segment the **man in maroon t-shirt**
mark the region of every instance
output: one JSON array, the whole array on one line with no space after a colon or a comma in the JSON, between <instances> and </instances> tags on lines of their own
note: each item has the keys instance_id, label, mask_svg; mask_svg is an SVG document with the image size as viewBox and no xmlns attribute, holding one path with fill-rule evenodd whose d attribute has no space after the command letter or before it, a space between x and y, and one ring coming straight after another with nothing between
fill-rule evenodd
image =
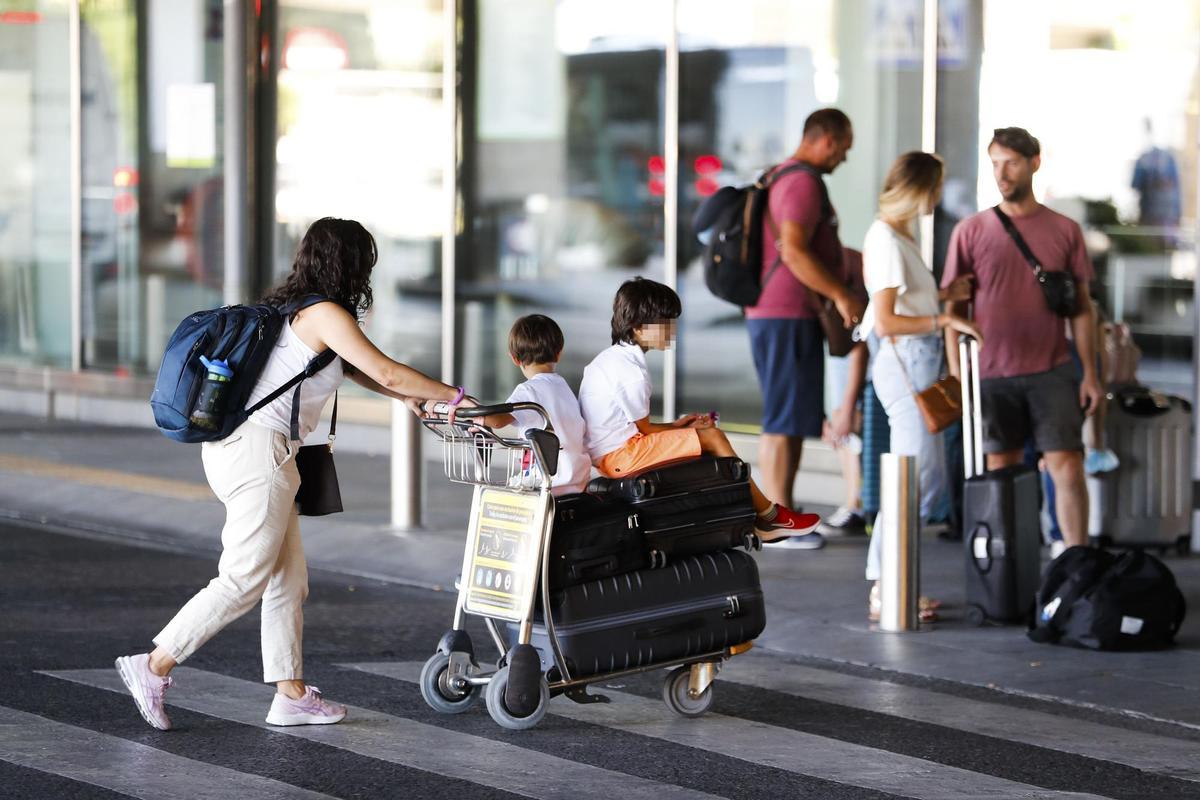
<instances>
[{"instance_id":1,"label":"man in maroon t-shirt","mask_svg":"<svg viewBox=\"0 0 1200 800\"><path fill-rule=\"evenodd\" d=\"M774 170L768 196L769 217L764 213L763 228L762 294L758 303L745 311L764 407L759 463L762 490L773 500L791 508L792 487L799 467L803 437L821 437L823 426L823 336L816 314L813 290L833 300L848 329L860 320L865 304L849 290L842 268L842 246L838 236L836 215L828 199L823 177L844 162L854 139L850 119L839 109L825 108L813 112L805 121L802 139L795 153ZM819 534L789 539L787 546L817 548L824 543ZM783 246L777 249L776 235Z\"/></svg>"},{"instance_id":2,"label":"man in maroon t-shirt","mask_svg":"<svg viewBox=\"0 0 1200 800\"><path fill-rule=\"evenodd\" d=\"M1073 316L1065 319L1051 310L1032 269L995 209L984 210L959 223L952 234L942 283L945 287L962 275L975 276L974 316L983 338L980 360L984 445L989 470L1021 463L1025 442L1031 438L1043 456L1055 486L1057 514L1067 545L1087 545L1087 493L1083 470L1082 411L1092 415L1103 395L1095 370L1094 318L1087 288L1094 275L1078 223L1039 204L1032 194L1032 176L1040 166L1040 144L1023 128L997 129L988 149L996 182L1003 199L998 207L1008 218L1044 270L1069 270L1077 284L1078 305ZM1069 322L1082 365L1082 382L1070 359L1065 329ZM952 374L959 375L955 335L947 330L947 350ZM955 313L966 314L965 304L956 304Z\"/></svg>"}]
</instances>

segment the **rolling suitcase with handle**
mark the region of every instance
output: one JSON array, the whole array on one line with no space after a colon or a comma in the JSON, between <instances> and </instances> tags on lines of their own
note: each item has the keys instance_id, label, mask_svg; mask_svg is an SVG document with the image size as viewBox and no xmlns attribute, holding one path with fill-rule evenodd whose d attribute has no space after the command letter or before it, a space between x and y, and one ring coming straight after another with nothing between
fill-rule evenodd
<instances>
[{"instance_id":1,"label":"rolling suitcase with handle","mask_svg":"<svg viewBox=\"0 0 1200 800\"><path fill-rule=\"evenodd\" d=\"M664 569L643 570L572 586L551 596L556 634L572 678L646 666L713 652L754 639L765 629L765 607L756 563L750 555L735 550L680 559ZM555 664L541 614L533 626L532 643L539 652L544 670Z\"/></svg>"},{"instance_id":2,"label":"rolling suitcase with handle","mask_svg":"<svg viewBox=\"0 0 1200 800\"><path fill-rule=\"evenodd\" d=\"M549 577L552 588L561 588L649 567L648 551L635 514L626 505L583 493L563 496L555 499L554 521L550 541Z\"/></svg>"},{"instance_id":3,"label":"rolling suitcase with handle","mask_svg":"<svg viewBox=\"0 0 1200 800\"><path fill-rule=\"evenodd\" d=\"M749 485L750 466L736 457L703 456L696 459L660 467L621 479L596 478L589 485L589 492L627 504L637 518L649 551L652 566L663 566L676 558L740 547L756 547L754 510Z\"/></svg>"},{"instance_id":4,"label":"rolling suitcase with handle","mask_svg":"<svg viewBox=\"0 0 1200 800\"><path fill-rule=\"evenodd\" d=\"M1090 519L1090 532L1104 544L1137 547L1177 548L1180 553L1186 553L1191 526L1192 500L1191 404L1183 398L1168 396L1139 385L1116 387L1112 392L1105 427L1105 442L1121 460L1115 471L1090 478L1088 482L1095 519Z\"/></svg>"},{"instance_id":5,"label":"rolling suitcase with handle","mask_svg":"<svg viewBox=\"0 0 1200 800\"><path fill-rule=\"evenodd\" d=\"M980 384L977 341L964 335L959 343L963 414L963 444L965 471L963 502L963 524L966 576L966 620L975 626L990 622L1016 623L1025 621L1033 605L1039 582L1041 541L1039 511L1038 472L1022 464L986 472L983 448Z\"/></svg>"}]
</instances>

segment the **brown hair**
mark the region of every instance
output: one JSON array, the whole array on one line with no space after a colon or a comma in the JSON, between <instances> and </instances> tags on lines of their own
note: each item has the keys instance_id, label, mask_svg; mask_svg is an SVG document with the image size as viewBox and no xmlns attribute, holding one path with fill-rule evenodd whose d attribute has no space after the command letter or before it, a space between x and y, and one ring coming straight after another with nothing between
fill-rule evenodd
<instances>
[{"instance_id":1,"label":"brown hair","mask_svg":"<svg viewBox=\"0 0 1200 800\"><path fill-rule=\"evenodd\" d=\"M563 333L553 319L540 314L533 314L518 318L510 330L508 341L509 354L522 365L556 363L564 347L565 342Z\"/></svg>"},{"instance_id":2,"label":"brown hair","mask_svg":"<svg viewBox=\"0 0 1200 800\"><path fill-rule=\"evenodd\" d=\"M655 281L638 277L622 283L614 299L611 325L612 343L635 343L633 330L646 325L679 318L682 308L680 298L671 288Z\"/></svg>"},{"instance_id":3,"label":"brown hair","mask_svg":"<svg viewBox=\"0 0 1200 800\"><path fill-rule=\"evenodd\" d=\"M291 273L264 297L263 302L278 305L284 305L310 295L322 295L340 304L359 318L372 306L373 297L370 285L371 272L378 258L376 243L371 234L357 221L326 217L313 222L300 243Z\"/></svg>"},{"instance_id":4,"label":"brown hair","mask_svg":"<svg viewBox=\"0 0 1200 800\"><path fill-rule=\"evenodd\" d=\"M999 145L1018 153L1028 159L1040 155L1040 144L1037 138L1033 137L1026 129L1018 127L994 128L993 138L988 146Z\"/></svg>"},{"instance_id":5,"label":"brown hair","mask_svg":"<svg viewBox=\"0 0 1200 800\"><path fill-rule=\"evenodd\" d=\"M932 199L944 176L944 162L938 155L921 151L910 151L899 156L888 171L879 199L880 216L899 221L911 220L919 215L932 212Z\"/></svg>"},{"instance_id":6,"label":"brown hair","mask_svg":"<svg viewBox=\"0 0 1200 800\"><path fill-rule=\"evenodd\" d=\"M838 139L844 138L850 133L852 126L849 117L839 109L830 107L820 109L811 113L805 120L803 131L803 139L807 139L828 134Z\"/></svg>"}]
</instances>

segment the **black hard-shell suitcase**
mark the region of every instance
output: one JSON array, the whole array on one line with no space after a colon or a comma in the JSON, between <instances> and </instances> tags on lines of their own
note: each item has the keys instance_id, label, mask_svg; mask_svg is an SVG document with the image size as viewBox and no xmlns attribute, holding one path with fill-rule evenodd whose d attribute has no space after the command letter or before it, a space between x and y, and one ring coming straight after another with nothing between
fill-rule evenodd
<instances>
[{"instance_id":1,"label":"black hard-shell suitcase","mask_svg":"<svg viewBox=\"0 0 1200 800\"><path fill-rule=\"evenodd\" d=\"M976 626L988 621L1013 623L1026 621L1034 602L1039 583L1041 540L1039 510L1039 480L1037 471L1021 465L988 472L984 470L977 342L964 336L960 343L964 421L963 444L966 477L963 500L963 523L966 576L966 619Z\"/></svg>"},{"instance_id":2,"label":"black hard-shell suitcase","mask_svg":"<svg viewBox=\"0 0 1200 800\"><path fill-rule=\"evenodd\" d=\"M664 569L643 570L572 586L552 595L555 630L572 678L666 662L718 650L752 640L764 630L766 621L762 590L754 558L741 551L728 551L678 560ZM554 665L544 624L539 620L534 624L532 642L540 656L544 670Z\"/></svg>"},{"instance_id":3,"label":"black hard-shell suitcase","mask_svg":"<svg viewBox=\"0 0 1200 800\"><path fill-rule=\"evenodd\" d=\"M629 477L613 479L600 477L592 480L588 488L589 493L617 498L646 511L659 515L715 506L732 505L748 502L749 465L735 457L702 456L695 459L651 469Z\"/></svg>"},{"instance_id":4,"label":"black hard-shell suitcase","mask_svg":"<svg viewBox=\"0 0 1200 800\"><path fill-rule=\"evenodd\" d=\"M670 564L680 558L742 547L750 550L754 544L756 514L748 499L744 504L730 506L706 508L666 515L648 515L638 509L638 518L651 565L659 567Z\"/></svg>"},{"instance_id":5,"label":"black hard-shell suitcase","mask_svg":"<svg viewBox=\"0 0 1200 800\"><path fill-rule=\"evenodd\" d=\"M560 588L649 567L648 552L636 518L627 505L586 494L574 494L556 498L554 522L551 534L549 571L551 588Z\"/></svg>"},{"instance_id":6,"label":"black hard-shell suitcase","mask_svg":"<svg viewBox=\"0 0 1200 800\"><path fill-rule=\"evenodd\" d=\"M755 515L749 485L750 466L736 457L703 456L696 459L648 470L636 475L619 479L597 478L589 486L589 492L627 503L636 514L650 553L651 565L661 566L671 559L752 545L755 528Z\"/></svg>"}]
</instances>

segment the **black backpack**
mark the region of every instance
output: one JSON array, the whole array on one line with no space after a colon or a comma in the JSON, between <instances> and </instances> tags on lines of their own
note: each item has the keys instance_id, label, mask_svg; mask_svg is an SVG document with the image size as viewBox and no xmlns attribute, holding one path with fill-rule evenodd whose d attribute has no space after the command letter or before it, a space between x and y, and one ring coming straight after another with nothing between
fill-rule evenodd
<instances>
[{"instance_id":1,"label":"black backpack","mask_svg":"<svg viewBox=\"0 0 1200 800\"><path fill-rule=\"evenodd\" d=\"M711 292L717 297L740 306L752 306L758 303L762 290L781 263L778 258L764 277L762 273L762 226L770 185L785 174L802 170L816 176L824 190L824 181L819 171L806 164L793 164L781 169L768 170L752 184L737 186L724 186L702 203L693 218L693 231L706 245L703 257L705 282ZM829 205L826 196L822 203Z\"/></svg>"},{"instance_id":2,"label":"black backpack","mask_svg":"<svg viewBox=\"0 0 1200 800\"><path fill-rule=\"evenodd\" d=\"M1158 559L1139 550L1130 551L1117 556L1095 548L1071 547L1047 567L1037 598L1036 613L1028 635L1035 642L1057 643L1097 650L1156 650L1171 646L1185 616L1186 602L1169 568Z\"/></svg>"}]
</instances>

